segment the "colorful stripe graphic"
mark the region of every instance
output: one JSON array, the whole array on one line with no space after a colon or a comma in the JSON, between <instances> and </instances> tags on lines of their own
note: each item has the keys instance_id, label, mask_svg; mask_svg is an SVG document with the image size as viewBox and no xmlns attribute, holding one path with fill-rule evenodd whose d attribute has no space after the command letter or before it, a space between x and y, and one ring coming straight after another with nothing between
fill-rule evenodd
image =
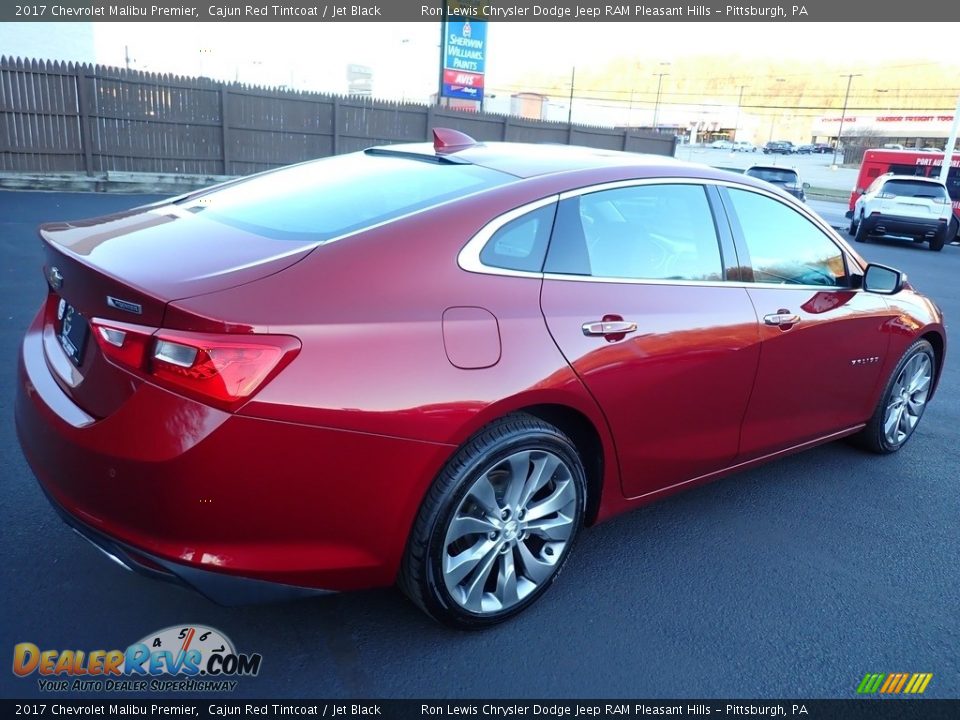
<instances>
[{"instance_id":1,"label":"colorful stripe graphic","mask_svg":"<svg viewBox=\"0 0 960 720\"><path fill-rule=\"evenodd\" d=\"M893 673L889 674L883 673L867 673L857 688L857 694L871 694L875 693L886 694L923 694L933 677L932 673Z\"/></svg>"}]
</instances>

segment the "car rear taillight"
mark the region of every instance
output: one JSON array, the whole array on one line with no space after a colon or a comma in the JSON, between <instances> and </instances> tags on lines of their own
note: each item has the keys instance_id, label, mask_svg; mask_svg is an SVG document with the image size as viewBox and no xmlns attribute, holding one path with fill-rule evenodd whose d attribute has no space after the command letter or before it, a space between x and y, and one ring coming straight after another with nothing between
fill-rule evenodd
<instances>
[{"instance_id":1,"label":"car rear taillight","mask_svg":"<svg viewBox=\"0 0 960 720\"><path fill-rule=\"evenodd\" d=\"M234 408L254 394L265 382L295 357L301 346L297 339L289 336L203 334L160 330L157 334L148 365L149 375L160 383L170 386L196 398L229 410Z\"/></svg>"},{"instance_id":2,"label":"car rear taillight","mask_svg":"<svg viewBox=\"0 0 960 720\"><path fill-rule=\"evenodd\" d=\"M301 347L300 341L291 336L220 334L197 333L158 329L96 318L91 321L94 336L104 356L114 363L158 384L227 410L235 409L258 390L296 356Z\"/></svg>"},{"instance_id":3,"label":"car rear taillight","mask_svg":"<svg viewBox=\"0 0 960 720\"><path fill-rule=\"evenodd\" d=\"M148 327L94 318L91 322L93 333L102 353L109 359L123 367L139 371L143 370L148 347L155 329Z\"/></svg>"},{"instance_id":4,"label":"car rear taillight","mask_svg":"<svg viewBox=\"0 0 960 720\"><path fill-rule=\"evenodd\" d=\"M951 202L950 198L946 197L942 197L940 198L934 198L934 203L943 205L947 205L951 204Z\"/></svg>"}]
</instances>

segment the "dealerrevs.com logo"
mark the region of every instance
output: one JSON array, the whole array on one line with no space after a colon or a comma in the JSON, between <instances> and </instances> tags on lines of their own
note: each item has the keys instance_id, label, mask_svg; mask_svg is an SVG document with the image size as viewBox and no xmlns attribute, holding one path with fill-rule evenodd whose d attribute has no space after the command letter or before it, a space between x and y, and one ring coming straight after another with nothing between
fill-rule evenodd
<instances>
[{"instance_id":1,"label":"dealerrevs.com logo","mask_svg":"<svg viewBox=\"0 0 960 720\"><path fill-rule=\"evenodd\" d=\"M13 673L24 678L38 675L39 690L50 692L160 692L233 691L238 683L237 677L254 677L259 673L262 660L261 653L238 653L228 637L216 629L200 625L170 626L146 637L122 650L42 650L34 643L24 642L14 646Z\"/></svg>"},{"instance_id":2,"label":"dealerrevs.com logo","mask_svg":"<svg viewBox=\"0 0 960 720\"><path fill-rule=\"evenodd\" d=\"M923 694L933 677L933 673L867 673L857 688L857 694Z\"/></svg>"}]
</instances>

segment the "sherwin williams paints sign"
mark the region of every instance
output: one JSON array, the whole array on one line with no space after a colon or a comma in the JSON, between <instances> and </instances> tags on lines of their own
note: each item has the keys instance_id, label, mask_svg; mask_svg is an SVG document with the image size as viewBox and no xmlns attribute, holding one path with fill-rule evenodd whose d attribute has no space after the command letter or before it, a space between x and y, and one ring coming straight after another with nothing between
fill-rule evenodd
<instances>
[{"instance_id":1,"label":"sherwin williams paints sign","mask_svg":"<svg viewBox=\"0 0 960 720\"><path fill-rule=\"evenodd\" d=\"M441 93L443 97L482 101L483 94L487 38L487 22L483 20L469 19L458 19L449 17L445 24L443 65L444 69Z\"/></svg>"}]
</instances>

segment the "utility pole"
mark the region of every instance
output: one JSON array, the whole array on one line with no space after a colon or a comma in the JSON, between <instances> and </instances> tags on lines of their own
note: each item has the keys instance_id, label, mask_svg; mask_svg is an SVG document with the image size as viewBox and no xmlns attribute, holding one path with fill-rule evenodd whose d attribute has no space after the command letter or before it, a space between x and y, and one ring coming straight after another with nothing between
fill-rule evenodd
<instances>
[{"instance_id":1,"label":"utility pole","mask_svg":"<svg viewBox=\"0 0 960 720\"><path fill-rule=\"evenodd\" d=\"M634 109L634 99L636 83L636 74L640 67L640 63L635 62L633 66L633 72L631 73L630 86L630 94L628 118L627 127L633 127Z\"/></svg>"},{"instance_id":2,"label":"utility pole","mask_svg":"<svg viewBox=\"0 0 960 720\"><path fill-rule=\"evenodd\" d=\"M448 104L443 96L444 75L446 55L446 44L448 4L446 0L443 4L443 17L440 24L439 64L439 72L437 92L437 107L442 107Z\"/></svg>"},{"instance_id":3,"label":"utility pole","mask_svg":"<svg viewBox=\"0 0 960 720\"><path fill-rule=\"evenodd\" d=\"M573 65L570 84L569 102L568 113L568 124L572 125L572 112L574 96L575 79L576 67Z\"/></svg>"},{"instance_id":4,"label":"utility pole","mask_svg":"<svg viewBox=\"0 0 960 720\"><path fill-rule=\"evenodd\" d=\"M837 141L834 146L833 158L831 164L831 166L835 168L838 148L841 141L843 128L845 121L845 115L848 105L848 101L853 77L859 77L863 74L847 74L848 81L846 91L837 139Z\"/></svg>"},{"instance_id":5,"label":"utility pole","mask_svg":"<svg viewBox=\"0 0 960 720\"><path fill-rule=\"evenodd\" d=\"M661 95L662 77L669 75L669 73L662 72L653 74L658 77L658 82L653 121L653 127L654 131L657 131L658 125L658 114ZM669 65L669 63L661 63L661 65Z\"/></svg>"},{"instance_id":6,"label":"utility pole","mask_svg":"<svg viewBox=\"0 0 960 720\"><path fill-rule=\"evenodd\" d=\"M732 141L736 141L739 127L739 121L741 110L743 94L745 88L750 87L746 85L739 85L739 93L737 111Z\"/></svg>"},{"instance_id":7,"label":"utility pole","mask_svg":"<svg viewBox=\"0 0 960 720\"><path fill-rule=\"evenodd\" d=\"M960 128L960 96L958 96L958 100L954 115L953 122L948 140L944 150L944 156L939 177L940 181L946 183L954 154L958 132Z\"/></svg>"}]
</instances>

